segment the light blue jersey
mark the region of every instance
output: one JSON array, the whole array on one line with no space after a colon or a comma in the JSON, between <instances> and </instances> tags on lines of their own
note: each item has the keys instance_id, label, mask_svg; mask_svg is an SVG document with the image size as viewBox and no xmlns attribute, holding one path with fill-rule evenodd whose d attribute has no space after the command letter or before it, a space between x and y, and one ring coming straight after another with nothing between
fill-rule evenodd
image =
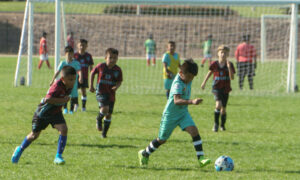
<instances>
[{"instance_id":1,"label":"light blue jersey","mask_svg":"<svg viewBox=\"0 0 300 180\"><path fill-rule=\"evenodd\" d=\"M81 66L79 62L74 59L72 59L74 60L69 63L65 60L60 62L59 66L58 67L58 71L61 71L64 66L72 66L76 71L76 72L80 70L81 70ZM78 85L77 81L78 83L78 74L76 74L76 80L75 82L71 93L71 97L78 97L78 90L77 90Z\"/></svg>"},{"instance_id":2,"label":"light blue jersey","mask_svg":"<svg viewBox=\"0 0 300 180\"><path fill-rule=\"evenodd\" d=\"M173 117L178 117L183 115L183 114L188 112L188 105L175 105L174 102L174 95L179 94L180 94L182 99L186 99L186 100L190 99L191 91L191 82L187 84L182 81L179 75L180 74L177 74L172 84L168 101L164 110L163 114L166 115Z\"/></svg>"}]
</instances>

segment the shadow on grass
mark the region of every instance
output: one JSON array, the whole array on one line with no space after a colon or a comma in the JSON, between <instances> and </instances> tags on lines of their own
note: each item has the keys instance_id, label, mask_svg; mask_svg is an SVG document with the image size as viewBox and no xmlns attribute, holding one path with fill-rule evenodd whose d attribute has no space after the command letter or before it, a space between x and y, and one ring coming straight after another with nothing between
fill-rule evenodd
<instances>
[{"instance_id":1,"label":"shadow on grass","mask_svg":"<svg viewBox=\"0 0 300 180\"><path fill-rule=\"evenodd\" d=\"M300 170L284 170L268 169L255 169L253 170L247 170L245 171L239 170L235 172L240 173L248 173L252 171L255 172L262 172L273 173L277 173L292 174L300 174Z\"/></svg>"},{"instance_id":2,"label":"shadow on grass","mask_svg":"<svg viewBox=\"0 0 300 180\"><path fill-rule=\"evenodd\" d=\"M119 168L136 169L150 170L161 171L168 171L172 170L179 171L199 171L199 168L190 168L174 167L167 167L169 168L160 167L162 168L158 167L147 167L133 166L119 165L114 166ZM201 172L211 172L211 171L203 169L201 169Z\"/></svg>"},{"instance_id":3,"label":"shadow on grass","mask_svg":"<svg viewBox=\"0 0 300 180\"><path fill-rule=\"evenodd\" d=\"M68 144L67 142L67 146L79 146L84 147L99 148L122 148L120 149L125 148L134 148L134 149L138 148L138 146L128 145L112 144L105 145L103 144L83 144L85 143L79 144L70 144L72 143ZM52 146L56 144L50 143L52 144L48 143L34 143L37 145L48 146Z\"/></svg>"}]
</instances>

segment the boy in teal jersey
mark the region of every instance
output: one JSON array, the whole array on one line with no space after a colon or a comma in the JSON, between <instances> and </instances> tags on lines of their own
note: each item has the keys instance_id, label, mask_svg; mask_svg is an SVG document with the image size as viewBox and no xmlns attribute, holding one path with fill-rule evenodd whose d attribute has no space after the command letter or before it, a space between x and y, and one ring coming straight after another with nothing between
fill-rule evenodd
<instances>
[{"instance_id":1,"label":"boy in teal jersey","mask_svg":"<svg viewBox=\"0 0 300 180\"><path fill-rule=\"evenodd\" d=\"M150 66L150 61L152 58L152 65L154 66L156 63L156 43L153 39L153 35L151 34L150 34L148 39L146 40L144 44L146 52L147 65Z\"/></svg>"},{"instance_id":2,"label":"boy in teal jersey","mask_svg":"<svg viewBox=\"0 0 300 180\"><path fill-rule=\"evenodd\" d=\"M213 37L212 35L209 35L208 34L207 39L203 44L202 46L203 50L203 55L204 57L201 62L201 67L204 67L204 65L207 59L208 61L209 59L209 64L211 64L212 58L211 50L212 42L212 37Z\"/></svg>"},{"instance_id":3,"label":"boy in teal jersey","mask_svg":"<svg viewBox=\"0 0 300 180\"><path fill-rule=\"evenodd\" d=\"M61 61L58 67L58 69L53 78L50 84L50 86L53 84L56 78L59 74L63 67L68 65L73 67L76 71L77 73L76 77L76 81L82 82L82 79L81 66L79 62L74 60L74 50L71 46L67 46L66 48L65 46L65 55L67 59L68 60L62 61ZM71 96L71 101L70 114L73 114L73 112L75 104L79 105L78 104L78 83L75 83L70 96ZM68 113L67 104L67 103L64 105L64 109L63 113L66 114ZM78 77L79 75L79 79Z\"/></svg>"},{"instance_id":4,"label":"boy in teal jersey","mask_svg":"<svg viewBox=\"0 0 300 180\"><path fill-rule=\"evenodd\" d=\"M146 149L140 150L138 153L139 161L140 165L147 165L150 154L154 152L159 146L165 143L172 133L176 126L180 126L182 130L186 131L191 135L200 167L203 167L209 164L211 160L204 157L201 138L197 128L188 111L188 105L192 104L197 105L201 103L202 99L198 98L194 99L190 99L191 91L191 86L193 78L197 75L198 71L198 65L191 59L187 59L189 60L185 60L181 67L179 72L176 76L171 88L170 96L167 103L162 116L158 138L154 139L149 145Z\"/></svg>"}]
</instances>

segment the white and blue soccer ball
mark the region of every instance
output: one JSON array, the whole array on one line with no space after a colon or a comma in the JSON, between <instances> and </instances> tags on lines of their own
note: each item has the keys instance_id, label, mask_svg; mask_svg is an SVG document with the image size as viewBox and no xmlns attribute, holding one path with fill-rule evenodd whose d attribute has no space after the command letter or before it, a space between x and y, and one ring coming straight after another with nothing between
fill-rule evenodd
<instances>
[{"instance_id":1,"label":"white and blue soccer ball","mask_svg":"<svg viewBox=\"0 0 300 180\"><path fill-rule=\"evenodd\" d=\"M232 171L234 168L234 163L232 159L228 156L220 156L215 162L215 167L216 171Z\"/></svg>"}]
</instances>

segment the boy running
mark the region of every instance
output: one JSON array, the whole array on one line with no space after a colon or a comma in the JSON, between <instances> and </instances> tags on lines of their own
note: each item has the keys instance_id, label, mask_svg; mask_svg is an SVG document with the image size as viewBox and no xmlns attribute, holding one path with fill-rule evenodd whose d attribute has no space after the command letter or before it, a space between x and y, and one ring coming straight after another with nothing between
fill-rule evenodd
<instances>
[{"instance_id":1,"label":"boy running","mask_svg":"<svg viewBox=\"0 0 300 180\"><path fill-rule=\"evenodd\" d=\"M176 76L171 88L170 96L168 100L162 116L158 137L151 142L146 149L140 150L138 153L139 162L141 166L148 164L149 156L161 145L165 143L172 133L174 129L178 126L184 131L188 132L192 136L194 146L200 167L204 167L212 161L204 157L204 154L202 145L202 141L197 128L188 111L188 105L196 105L200 104L203 100L199 98L194 99L190 99L191 91L191 86L193 78L197 75L198 71L198 65L191 59L187 59L189 60L185 60L181 67L179 72Z\"/></svg>"},{"instance_id":2,"label":"boy running","mask_svg":"<svg viewBox=\"0 0 300 180\"><path fill-rule=\"evenodd\" d=\"M76 81L76 73L75 69L70 66L64 66L61 71L61 79L55 82L50 88L47 93L46 97L42 99L42 100L34 114L32 121L32 131L27 135L23 141L20 146L17 146L13 154L11 159L12 163L18 163L19 160L23 152L32 142L38 138L42 130L43 130L50 124L59 131L59 137L58 142L57 153L53 163L63 165L65 162L62 156L66 143L67 139L67 135L68 129L65 120L61 111L62 104L69 102L69 96Z\"/></svg>"},{"instance_id":3,"label":"boy running","mask_svg":"<svg viewBox=\"0 0 300 180\"><path fill-rule=\"evenodd\" d=\"M232 79L233 80L234 79L235 69L232 63L228 60L226 59L228 58L230 49L226 46L222 45L218 47L218 61L215 61L210 65L209 70L201 86L202 89L205 89L205 86L207 81L213 73L213 82L212 91L215 97L216 102L216 106L214 114L215 119L214 120L215 122L212 130L217 133L219 126L219 117L221 112L221 124L220 129L225 132L226 114L226 107L228 100L229 96L229 92L232 90L230 84Z\"/></svg>"},{"instance_id":4,"label":"boy running","mask_svg":"<svg viewBox=\"0 0 300 180\"><path fill-rule=\"evenodd\" d=\"M88 79L89 71L91 71L93 68L94 63L93 60L92 55L87 52L86 51L86 50L88 46L88 41L84 39L80 39L80 40L77 46L78 46L78 52L76 52L74 56L76 60L77 61L79 62L81 66L82 75L82 82L78 82L78 87L79 89L80 87L82 96L81 95L82 105L82 111L85 112L86 110L87 94L85 89L89 87L88 83Z\"/></svg>"},{"instance_id":5,"label":"boy running","mask_svg":"<svg viewBox=\"0 0 300 180\"><path fill-rule=\"evenodd\" d=\"M115 102L115 94L117 90L121 85L123 79L122 76L122 71L120 67L116 65L118 58L118 50L113 48L108 48L105 52L105 57L106 63L100 63L91 71L90 88L90 92L96 92L96 97L99 104L99 112L96 118L96 125L98 130L102 131L102 135L103 139L107 137L107 133L110 126ZM96 74L98 74L97 81L96 90L95 89L93 84L94 80ZM102 129L102 120L104 117L104 127L103 132Z\"/></svg>"}]
</instances>

